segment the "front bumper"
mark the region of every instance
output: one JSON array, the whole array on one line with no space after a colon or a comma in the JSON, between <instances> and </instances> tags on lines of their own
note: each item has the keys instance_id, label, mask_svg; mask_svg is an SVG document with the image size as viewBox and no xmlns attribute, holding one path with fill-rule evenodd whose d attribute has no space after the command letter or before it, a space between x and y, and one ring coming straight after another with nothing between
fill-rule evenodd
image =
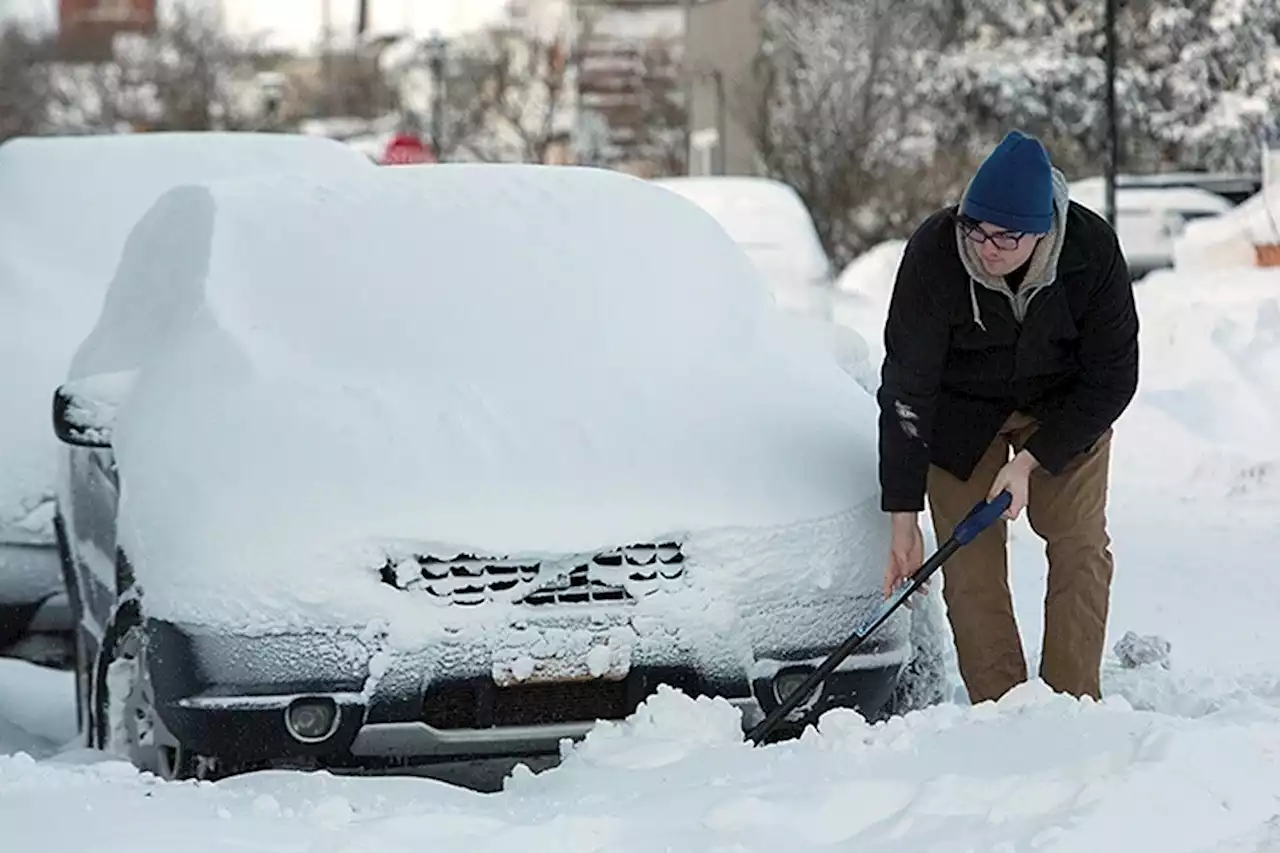
<instances>
[{"instance_id":1,"label":"front bumper","mask_svg":"<svg viewBox=\"0 0 1280 853\"><path fill-rule=\"evenodd\" d=\"M758 661L753 670L734 673L690 659L668 664L649 662L632 665L622 678L498 686L489 674L441 670L433 661L409 656L374 663L377 652L357 653L361 638L332 635L293 637L297 666L281 660L284 639L273 649L258 640L218 640L219 653L169 622L148 623L149 658L158 711L170 733L189 750L239 763L309 758L330 766L400 766L485 758L556 756L564 739L581 739L601 720L623 720L664 683L691 696L721 696L741 712L744 732L760 721L778 702L775 679L817 667L826 651L787 662ZM881 715L905 660L905 649L871 649L844 662L823 686L820 696L803 705L804 713L778 727L777 737L793 735L832 707L854 707L870 719ZM291 705L329 700L338 710L329 735L313 742L296 738L286 721ZM272 670L292 677L241 678L240 672Z\"/></svg>"}]
</instances>

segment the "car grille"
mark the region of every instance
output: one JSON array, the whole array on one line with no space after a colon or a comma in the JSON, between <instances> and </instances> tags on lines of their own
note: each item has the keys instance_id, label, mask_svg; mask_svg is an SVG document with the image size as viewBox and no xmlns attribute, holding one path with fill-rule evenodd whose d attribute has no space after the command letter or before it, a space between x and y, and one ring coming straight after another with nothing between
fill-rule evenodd
<instances>
[{"instance_id":1,"label":"car grille","mask_svg":"<svg viewBox=\"0 0 1280 853\"><path fill-rule=\"evenodd\" d=\"M683 577L685 557L678 542L630 545L603 552L541 561L482 557L466 553L447 558L419 554L400 559L389 557L380 570L382 581L400 590L422 590L439 602L474 607L492 601L506 601L536 606L631 602L669 587Z\"/></svg>"},{"instance_id":2,"label":"car grille","mask_svg":"<svg viewBox=\"0 0 1280 853\"><path fill-rule=\"evenodd\" d=\"M448 682L430 687L422 706L423 723L442 730L544 725L626 719L662 682L693 696L704 693L702 682L694 673L686 671L669 671L649 674L633 672L624 680L592 680L523 684L499 687L487 679Z\"/></svg>"},{"instance_id":3,"label":"car grille","mask_svg":"<svg viewBox=\"0 0 1280 853\"><path fill-rule=\"evenodd\" d=\"M544 725L569 722L588 722L600 719L618 720L624 718L635 709L628 706L626 682L618 681L587 681L546 684L520 685L494 690L484 705L483 716L476 713L482 697L473 685L457 685L428 695L423 707L424 723L439 729L477 728Z\"/></svg>"}]
</instances>

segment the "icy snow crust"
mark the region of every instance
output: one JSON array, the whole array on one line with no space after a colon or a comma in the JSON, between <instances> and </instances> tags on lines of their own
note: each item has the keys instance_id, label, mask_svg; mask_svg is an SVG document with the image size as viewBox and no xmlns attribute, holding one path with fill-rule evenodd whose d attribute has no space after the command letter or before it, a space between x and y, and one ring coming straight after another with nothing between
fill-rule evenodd
<instances>
[{"instance_id":1,"label":"icy snow crust","mask_svg":"<svg viewBox=\"0 0 1280 853\"><path fill-rule=\"evenodd\" d=\"M372 168L360 155L331 140L302 139L276 134L173 133L90 137L15 139L0 146L0 391L5 406L0 425L0 533L6 539L45 544L53 542L52 498L57 469L57 442L49 423L53 391L65 377L72 354L92 327L130 229L162 192L187 181L244 175L259 171L280 174Z\"/></svg>"},{"instance_id":2,"label":"icy snow crust","mask_svg":"<svg viewBox=\"0 0 1280 853\"><path fill-rule=\"evenodd\" d=\"M115 445L123 483L119 532L153 616L262 633L335 625L360 627L400 650L422 649L451 631L470 641L516 619L511 608L436 609L426 595L383 585L377 571L389 555L544 556L595 552L637 542L683 541L688 562L684 585L641 601L625 631L645 633L645 615L669 614L737 664L751 656L741 639L777 631L759 602L791 610L810 632L842 639L877 588L886 532L876 501L874 400L838 367L825 341L808 339L777 309L752 264L703 210L649 183L605 171L527 166L452 165L384 170L342 180L227 183L175 190L157 204L132 236L97 328L75 359L75 376L140 368L132 393L119 407ZM670 648L690 639L663 637L672 621L657 620L649 638ZM717 637L731 624L744 627L732 640Z\"/></svg>"}]
</instances>

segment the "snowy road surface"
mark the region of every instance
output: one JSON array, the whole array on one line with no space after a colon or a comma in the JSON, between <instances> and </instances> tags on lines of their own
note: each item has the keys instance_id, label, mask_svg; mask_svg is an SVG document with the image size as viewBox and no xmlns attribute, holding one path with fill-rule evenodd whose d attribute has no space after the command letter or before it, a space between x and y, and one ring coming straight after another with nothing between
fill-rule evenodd
<instances>
[{"instance_id":1,"label":"snowy road surface","mask_svg":"<svg viewBox=\"0 0 1280 853\"><path fill-rule=\"evenodd\" d=\"M1258 853L1280 849L1280 574L1280 321L1274 278L1254 290L1233 271L1231 286L1254 295L1219 310L1212 301L1227 289L1218 283L1155 280L1168 294L1144 296L1144 391L1118 433L1111 503L1116 567L1110 643L1129 631L1161 635L1173 644L1169 669L1122 670L1109 660L1102 704L1056 697L1034 682L992 706L947 704L875 727L836 712L801 740L755 749L743 744L735 713L725 704L663 692L624 725L602 725L556 769L535 775L517 771L500 794L481 794L421 778L354 778L284 772L254 774L213 783L163 783L70 745L75 725L70 676L11 661L0 662L0 837L3 850L290 853L387 853L400 850L655 853L674 850L737 853L841 849L867 851L1148 851L1167 853ZM1031 661L1038 659L1044 570L1039 543L1023 521L1015 526L1013 575L1016 601ZM1247 413L1224 430L1216 419Z\"/></svg>"}]
</instances>

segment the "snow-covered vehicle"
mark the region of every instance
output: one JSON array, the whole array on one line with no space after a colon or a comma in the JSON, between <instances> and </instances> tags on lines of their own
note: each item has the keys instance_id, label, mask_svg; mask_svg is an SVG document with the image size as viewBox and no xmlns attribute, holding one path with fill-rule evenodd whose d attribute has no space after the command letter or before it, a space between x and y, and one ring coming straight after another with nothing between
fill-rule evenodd
<instances>
[{"instance_id":1,"label":"snow-covered vehicle","mask_svg":"<svg viewBox=\"0 0 1280 853\"><path fill-rule=\"evenodd\" d=\"M245 179L175 189L159 200L131 234L99 319L53 399L56 430L69 449L58 502L96 646L80 694L89 742L169 775L299 760L340 767L550 754L601 719L622 719L661 683L730 700L752 726L878 606L888 528L877 497L875 401L776 305L752 263L704 211L649 182L604 170L514 165L449 165L380 170L326 181ZM836 671L783 737L830 706L855 706L871 718L886 711L910 654L910 615L903 613Z\"/></svg>"},{"instance_id":2,"label":"snow-covered vehicle","mask_svg":"<svg viewBox=\"0 0 1280 853\"><path fill-rule=\"evenodd\" d=\"M1116 190L1116 228L1133 280L1140 280L1153 271L1173 266L1175 244L1188 224L1225 214L1233 208L1232 202L1220 195L1194 186L1165 186L1121 185ZM1094 176L1071 183L1071 199L1105 215L1105 180Z\"/></svg>"},{"instance_id":3,"label":"snow-covered vehicle","mask_svg":"<svg viewBox=\"0 0 1280 853\"><path fill-rule=\"evenodd\" d=\"M370 166L358 153L332 140L278 134L216 133L158 133L129 135L17 138L0 145L0 397L4 402L0 423L0 651L36 633L66 634L72 627L64 577L55 543L54 496L59 445L49 430L49 390L64 378L74 351L93 326L126 237L133 225L163 192L184 182L259 173L282 174L319 170L325 173Z\"/></svg>"},{"instance_id":4,"label":"snow-covered vehicle","mask_svg":"<svg viewBox=\"0 0 1280 853\"><path fill-rule=\"evenodd\" d=\"M878 382L879 362L871 362L872 347L857 330L835 321L837 308L833 266L821 243L814 220L800 195L791 186L774 179L750 176L685 176L657 179L653 182L691 201L710 214L746 254L764 278L779 306L807 322L806 334L826 339L837 362L868 389Z\"/></svg>"},{"instance_id":5,"label":"snow-covered vehicle","mask_svg":"<svg viewBox=\"0 0 1280 853\"><path fill-rule=\"evenodd\" d=\"M694 202L712 215L747 254L771 286L780 305L797 313L826 320L831 318L830 298L834 275L833 266L822 245L813 219L803 200L794 188L778 180L751 176L683 176L657 179L656 183Z\"/></svg>"}]
</instances>

